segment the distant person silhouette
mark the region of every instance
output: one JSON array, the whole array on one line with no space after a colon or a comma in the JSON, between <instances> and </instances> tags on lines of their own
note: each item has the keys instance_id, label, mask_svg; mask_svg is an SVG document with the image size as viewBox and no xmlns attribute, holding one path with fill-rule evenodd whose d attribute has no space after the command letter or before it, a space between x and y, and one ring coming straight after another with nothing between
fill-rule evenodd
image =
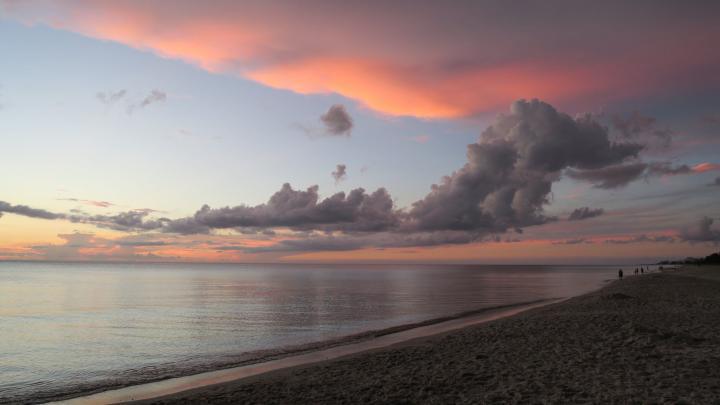
<instances>
[{"instance_id":1,"label":"distant person silhouette","mask_svg":"<svg viewBox=\"0 0 720 405\"><path fill-rule=\"evenodd\" d=\"M644 269L642 266L640 269L641 274L644 274Z\"/></svg>"},{"instance_id":2,"label":"distant person silhouette","mask_svg":"<svg viewBox=\"0 0 720 405\"><path fill-rule=\"evenodd\" d=\"M618 272L618 277L621 281L623 278L623 273L622 269L619 269Z\"/></svg>"}]
</instances>

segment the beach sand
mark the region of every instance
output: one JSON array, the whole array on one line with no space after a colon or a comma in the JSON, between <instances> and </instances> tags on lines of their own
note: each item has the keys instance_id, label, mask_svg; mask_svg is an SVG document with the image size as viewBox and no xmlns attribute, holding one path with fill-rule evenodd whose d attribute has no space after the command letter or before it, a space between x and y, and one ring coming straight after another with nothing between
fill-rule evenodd
<instances>
[{"instance_id":1,"label":"beach sand","mask_svg":"<svg viewBox=\"0 0 720 405\"><path fill-rule=\"evenodd\" d=\"M515 403L600 402L604 403L655 402L720 403L720 268L715 267L627 277L592 293L510 317L440 335L413 340L390 347L305 366L285 369L233 382L215 385L147 401L141 403L244 403L273 404L305 403Z\"/></svg>"}]
</instances>

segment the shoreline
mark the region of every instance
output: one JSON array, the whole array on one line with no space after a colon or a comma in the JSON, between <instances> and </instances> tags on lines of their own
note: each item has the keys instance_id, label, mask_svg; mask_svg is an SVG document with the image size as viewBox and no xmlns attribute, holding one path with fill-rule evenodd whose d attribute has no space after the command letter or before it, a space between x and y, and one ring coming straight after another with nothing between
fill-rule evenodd
<instances>
[{"instance_id":1,"label":"shoreline","mask_svg":"<svg viewBox=\"0 0 720 405\"><path fill-rule=\"evenodd\" d=\"M385 347L411 340L448 332L472 325L515 315L520 312L563 301L570 298L550 298L519 303L495 306L466 311L446 316L375 330L371 330L337 338L281 348L249 353L250 358L246 360L217 366L205 366L193 372L131 384L99 387L85 392L61 393L45 400L49 404L85 404L118 403L143 399L150 399L216 384L215 378L228 378L222 382L234 381L269 372L264 366L270 364L272 371L326 361L322 356L327 352L335 358ZM298 365L294 359L298 358L309 360ZM187 387L189 383L192 388L175 389L170 387L180 386ZM165 393L158 394L149 394L158 390ZM238 374L242 377L226 377ZM424 336L417 335L429 331Z\"/></svg>"},{"instance_id":2,"label":"shoreline","mask_svg":"<svg viewBox=\"0 0 720 405\"><path fill-rule=\"evenodd\" d=\"M713 403L720 395L720 266L686 267L681 269L628 277L605 285L598 290L511 316L436 335L414 339L390 346L311 364L281 369L242 379L198 388L168 396L135 402L159 404L180 403L399 403L602 402Z\"/></svg>"},{"instance_id":3,"label":"shoreline","mask_svg":"<svg viewBox=\"0 0 720 405\"><path fill-rule=\"evenodd\" d=\"M87 359L93 361L93 368L83 369L86 355L82 347L83 337L67 349L72 355L65 363L53 351L48 351L48 363L54 367L38 370L37 377L30 373L28 378L12 380L13 375L4 383L0 393L0 403L42 403L65 400L108 390L260 362L356 340L373 338L388 333L484 311L502 305L558 297L574 296L604 285L609 279L608 269L602 266L603 270L597 271L590 269L586 278L580 270L567 270L557 269L557 275L551 274L548 286L555 289L547 290L544 281L536 288L531 284L524 287L525 282L505 281L500 284L517 285L528 290L508 289L494 292L483 287L464 288L462 298L451 301L457 295L439 295L439 302L446 301L452 305L412 308L405 304L398 316L391 315L387 322L384 317L372 316L382 321L372 323L358 322L355 328L333 327L333 323L323 322L322 333L308 333L297 339L275 339L273 335L246 350L242 350L245 334L245 330L237 330L242 339L233 339L232 331L225 342L236 344L219 347L212 346L214 335L198 342L198 350L186 349L172 338L159 337L147 341L148 361L135 361L130 357L135 354L132 347L97 355L98 349L87 353ZM174 356L164 359L154 353L163 353L164 344L171 345ZM436 294L430 283L426 286L427 294ZM421 305L435 298L418 297ZM119 360L125 360L129 366L115 367ZM26 362L28 371L37 363ZM114 341L110 338L106 347L111 348ZM400 296L398 301L401 305L406 296ZM308 330L312 328L310 324L301 326ZM392 307L395 303L388 301L386 306ZM534 266L519 271L531 271ZM151 346L160 344L156 350Z\"/></svg>"}]
</instances>

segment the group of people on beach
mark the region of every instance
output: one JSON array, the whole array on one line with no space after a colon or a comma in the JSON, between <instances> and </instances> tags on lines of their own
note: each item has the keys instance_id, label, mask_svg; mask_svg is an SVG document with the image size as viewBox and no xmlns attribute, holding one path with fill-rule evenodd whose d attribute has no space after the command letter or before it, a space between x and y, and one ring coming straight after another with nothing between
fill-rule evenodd
<instances>
[{"instance_id":1,"label":"group of people on beach","mask_svg":"<svg viewBox=\"0 0 720 405\"><path fill-rule=\"evenodd\" d=\"M634 274L636 275L640 274L644 274L645 270L646 269L642 266L638 268L636 267L634 270ZM624 270L620 269L618 271L618 277L621 281L623 278L623 271ZM648 268L648 272L650 270L649 266Z\"/></svg>"}]
</instances>

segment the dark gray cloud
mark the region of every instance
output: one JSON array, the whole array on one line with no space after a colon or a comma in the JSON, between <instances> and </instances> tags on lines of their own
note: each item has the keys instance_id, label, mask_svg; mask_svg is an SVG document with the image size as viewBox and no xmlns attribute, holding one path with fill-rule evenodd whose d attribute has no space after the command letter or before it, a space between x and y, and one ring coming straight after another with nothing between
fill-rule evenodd
<instances>
[{"instance_id":1,"label":"dark gray cloud","mask_svg":"<svg viewBox=\"0 0 720 405\"><path fill-rule=\"evenodd\" d=\"M592 183L595 188L610 189L623 187L636 180L642 177L648 165L642 162L634 162L636 163L623 164L596 169L584 170L576 170L570 169L566 171L566 174L573 179L585 181Z\"/></svg>"},{"instance_id":2,"label":"dark gray cloud","mask_svg":"<svg viewBox=\"0 0 720 405\"><path fill-rule=\"evenodd\" d=\"M329 110L319 118L324 125L327 133L331 135L349 135L353 127L353 120L343 105L339 104L336 104L331 106Z\"/></svg>"},{"instance_id":3,"label":"dark gray cloud","mask_svg":"<svg viewBox=\"0 0 720 405\"><path fill-rule=\"evenodd\" d=\"M187 218L182 218L168 221L164 223L162 231L169 233L175 233L187 235L192 234L206 234L210 232L210 228L208 226L198 223L194 217L189 217Z\"/></svg>"},{"instance_id":4,"label":"dark gray cloud","mask_svg":"<svg viewBox=\"0 0 720 405\"><path fill-rule=\"evenodd\" d=\"M323 200L319 200L318 187L313 186L304 191L294 189L287 183L272 196L267 203L254 206L244 205L213 209L206 205L193 216L194 223L211 228L235 228L250 227L259 228L286 227L293 229L356 232L377 232L397 226L399 222L399 215L388 192L383 187L368 195L363 188L354 189L347 195L343 192L337 193Z\"/></svg>"},{"instance_id":5,"label":"dark gray cloud","mask_svg":"<svg viewBox=\"0 0 720 405\"><path fill-rule=\"evenodd\" d=\"M48 219L49 220L65 218L65 214L55 213L42 209L33 208L25 205L13 205L4 201L0 201L0 216L3 213L10 213L23 216L34 218Z\"/></svg>"},{"instance_id":6,"label":"dark gray cloud","mask_svg":"<svg viewBox=\"0 0 720 405\"><path fill-rule=\"evenodd\" d=\"M658 176L668 176L688 174L694 173L693 172L692 168L685 164L677 166L672 166L671 162L653 162L648 164L647 174L651 176L653 175Z\"/></svg>"},{"instance_id":7,"label":"dark gray cloud","mask_svg":"<svg viewBox=\"0 0 720 405\"><path fill-rule=\"evenodd\" d=\"M519 100L512 105L510 114L500 116L494 124L484 131L479 142L468 146L466 165L434 186L425 198L413 204L409 216L418 230L470 230L496 232L544 223L551 219L543 215L543 206L547 204L552 183L558 180L562 171L569 168L587 171L603 170L638 155L643 146L632 142L612 142L605 127L587 115L575 119L557 111L550 105L538 100Z\"/></svg>"},{"instance_id":8,"label":"dark gray cloud","mask_svg":"<svg viewBox=\"0 0 720 405\"><path fill-rule=\"evenodd\" d=\"M566 174L573 179L585 181L592 183L597 188L608 189L619 188L623 187L634 181L642 178L647 179L651 177L662 176L670 176L692 174L696 172L689 166L684 164L675 166L670 162L664 161L647 163L638 161L633 163L625 164L590 170L577 170L567 169Z\"/></svg>"},{"instance_id":9,"label":"dark gray cloud","mask_svg":"<svg viewBox=\"0 0 720 405\"><path fill-rule=\"evenodd\" d=\"M713 227L714 219L706 216L699 219L695 224L680 231L679 234L682 239L691 242L709 242L720 243L720 230Z\"/></svg>"},{"instance_id":10,"label":"dark gray cloud","mask_svg":"<svg viewBox=\"0 0 720 405\"><path fill-rule=\"evenodd\" d=\"M122 231L142 231L157 230L163 227L169 220L165 218L148 220L149 211L143 210L132 210L111 215L71 215L64 217L72 222L91 224L99 227Z\"/></svg>"},{"instance_id":11,"label":"dark gray cloud","mask_svg":"<svg viewBox=\"0 0 720 405\"><path fill-rule=\"evenodd\" d=\"M334 179L336 183L336 184L346 179L347 175L346 169L346 165L344 164L339 164L336 166L336 170L330 173Z\"/></svg>"},{"instance_id":12,"label":"dark gray cloud","mask_svg":"<svg viewBox=\"0 0 720 405\"><path fill-rule=\"evenodd\" d=\"M601 208L596 209L592 209L588 207L583 207L573 210L568 217L568 221L574 221L587 219L599 216L603 214L604 210Z\"/></svg>"},{"instance_id":13,"label":"dark gray cloud","mask_svg":"<svg viewBox=\"0 0 720 405\"><path fill-rule=\"evenodd\" d=\"M634 110L631 114L623 115L617 114L612 117L611 121L613 126L620 134L623 138L640 140L648 144L657 144L662 147L669 147L672 141L673 132L669 129L663 129L658 127L656 118L644 115Z\"/></svg>"},{"instance_id":14,"label":"dark gray cloud","mask_svg":"<svg viewBox=\"0 0 720 405\"><path fill-rule=\"evenodd\" d=\"M112 105L116 103L120 100L126 95L127 91L123 89L116 92L110 92L112 91L104 92L98 92L95 97L102 103L106 105Z\"/></svg>"}]
</instances>

